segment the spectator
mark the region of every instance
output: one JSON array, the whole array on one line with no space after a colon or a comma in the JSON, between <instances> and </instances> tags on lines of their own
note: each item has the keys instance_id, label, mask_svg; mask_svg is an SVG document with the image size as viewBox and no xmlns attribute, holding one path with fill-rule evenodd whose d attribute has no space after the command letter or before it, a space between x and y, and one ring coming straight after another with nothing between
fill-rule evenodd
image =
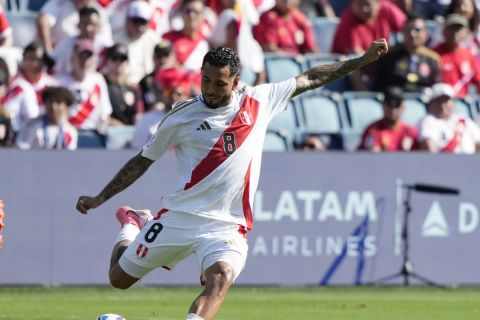
<instances>
[{"instance_id":1,"label":"spectator","mask_svg":"<svg viewBox=\"0 0 480 320\"><path fill-rule=\"evenodd\" d=\"M152 15L152 9L148 3L144 1L137 0L131 2L128 6L126 16L126 21L125 28L121 31L114 34L114 39L115 43L127 44L129 57L128 62L128 83L137 84L144 76L153 71L153 49L160 39L148 26L150 20Z\"/></svg>"},{"instance_id":2,"label":"spectator","mask_svg":"<svg viewBox=\"0 0 480 320\"><path fill-rule=\"evenodd\" d=\"M373 88L376 91L383 91L387 86L395 85L401 87L404 91L411 92L422 92L425 88L430 87L439 80L440 72L440 56L435 52L425 46L428 36L424 20L418 16L410 16L403 30L403 43L398 44L391 49L388 54L378 61L377 66L376 75L374 78L375 84Z\"/></svg>"},{"instance_id":3,"label":"spectator","mask_svg":"<svg viewBox=\"0 0 480 320\"><path fill-rule=\"evenodd\" d=\"M480 66L475 56L467 49L462 47L461 44L465 39L468 33L468 22L464 17L457 14L452 14L446 18L444 29L444 35L445 41L435 48L435 51L440 54L441 76L443 82L450 84L453 88L456 96L463 97L468 94L469 86L474 86L479 92L480 86Z\"/></svg>"},{"instance_id":4,"label":"spectator","mask_svg":"<svg viewBox=\"0 0 480 320\"><path fill-rule=\"evenodd\" d=\"M13 131L11 127L11 121L9 112L4 108L3 103L4 98L6 97L8 84L8 74L6 66L4 70L0 68L0 101L2 101L2 105L0 105L0 147L6 147L10 146L13 141Z\"/></svg>"},{"instance_id":5,"label":"spectator","mask_svg":"<svg viewBox=\"0 0 480 320\"><path fill-rule=\"evenodd\" d=\"M139 85L142 98L144 111L163 109L166 107L163 93L161 88L158 82L156 81L155 76L159 69L166 64L168 57L172 54L173 58L171 43L168 41L162 41L154 47L154 52L153 56L154 66L154 71L145 76L140 82Z\"/></svg>"},{"instance_id":6,"label":"spectator","mask_svg":"<svg viewBox=\"0 0 480 320\"><path fill-rule=\"evenodd\" d=\"M324 142L319 135L311 133L306 133L308 134L303 135L301 142L296 146L296 149L299 150L309 152L321 152L326 151L327 147Z\"/></svg>"},{"instance_id":7,"label":"spectator","mask_svg":"<svg viewBox=\"0 0 480 320\"><path fill-rule=\"evenodd\" d=\"M86 6L93 6L100 12L101 18L100 37L105 37L105 43L111 38L111 30L108 18L100 5L99 6L95 0L48 0L41 9L37 17L37 32L40 39L49 53L64 39L69 36L75 36L78 32L77 28L79 20L79 10Z\"/></svg>"},{"instance_id":8,"label":"spectator","mask_svg":"<svg viewBox=\"0 0 480 320\"><path fill-rule=\"evenodd\" d=\"M93 41L95 52L99 56L106 47L113 45L113 41L111 36L98 36L101 28L101 17L99 12L95 7L89 6L85 6L78 11L79 19L78 26L79 34L66 37L65 39L61 41L53 51L52 55L55 61L54 71L58 75L71 72L72 67L70 64L74 45L77 39L87 39Z\"/></svg>"},{"instance_id":9,"label":"spectator","mask_svg":"<svg viewBox=\"0 0 480 320\"><path fill-rule=\"evenodd\" d=\"M435 153L443 152L448 153L465 153L470 154L480 151L480 129L477 124L467 117L463 115L454 113L454 101L455 93L453 88L449 85L445 83L437 83L431 89L430 100L428 104L428 108L429 114L420 122L419 131L420 149Z\"/></svg>"},{"instance_id":10,"label":"spectator","mask_svg":"<svg viewBox=\"0 0 480 320\"><path fill-rule=\"evenodd\" d=\"M401 120L402 115L405 109L403 102L403 92L400 87L390 86L384 91L383 112L383 118L370 124L365 130L362 136L358 149L367 151L380 152L405 151L412 151L416 140L417 134L416 128L412 127Z\"/></svg>"},{"instance_id":11,"label":"spectator","mask_svg":"<svg viewBox=\"0 0 480 320\"><path fill-rule=\"evenodd\" d=\"M96 59L93 44L90 40L84 39L77 39L75 44L71 62L73 67L71 73L65 74L59 77L60 84L71 91L75 97L75 101L69 109L69 122L79 129L90 130L96 130L103 134L108 124L112 108L109 98L107 86L105 80L101 74L95 71L96 67Z\"/></svg>"},{"instance_id":12,"label":"spectator","mask_svg":"<svg viewBox=\"0 0 480 320\"><path fill-rule=\"evenodd\" d=\"M446 16L454 13L463 16L468 22L468 26L469 32L462 46L470 50L475 57L480 61L480 30L479 26L480 22L480 12L477 7L474 0L452 0L452 1L446 12Z\"/></svg>"},{"instance_id":13,"label":"spectator","mask_svg":"<svg viewBox=\"0 0 480 320\"><path fill-rule=\"evenodd\" d=\"M30 120L20 131L16 139L16 144L18 148L26 150L31 149L43 149L58 150L63 149L74 150L77 146L77 129L69 123L67 115L69 106L73 104L74 98L70 91L62 87L48 87L42 93L42 99L45 103L46 113L38 118Z\"/></svg>"},{"instance_id":14,"label":"spectator","mask_svg":"<svg viewBox=\"0 0 480 320\"><path fill-rule=\"evenodd\" d=\"M191 71L199 74L203 57L209 49L209 46L207 40L207 36L202 29L204 20L204 16L203 14L205 7L202 0L182 0L180 10L182 14L183 23L183 27L180 31L173 30L163 35L163 38L171 42L173 46L175 55L178 62L185 68Z\"/></svg>"},{"instance_id":15,"label":"spectator","mask_svg":"<svg viewBox=\"0 0 480 320\"><path fill-rule=\"evenodd\" d=\"M217 26L214 29L210 38L210 42L212 47L224 46L235 50L239 55L242 70L247 70L255 75L254 81L249 84L256 85L265 82L266 78L264 63L264 57L262 49L251 33L251 28L248 24L244 23L240 16L232 9L226 9L221 12L219 17Z\"/></svg>"},{"instance_id":16,"label":"spectator","mask_svg":"<svg viewBox=\"0 0 480 320\"><path fill-rule=\"evenodd\" d=\"M109 97L112 107L112 112L110 120L110 125L116 126L129 125L133 125L135 122L139 99L136 87L130 85L127 81L128 53L127 46L122 44L116 44L107 49L106 58L107 62L104 72L105 79L107 84Z\"/></svg>"},{"instance_id":17,"label":"spectator","mask_svg":"<svg viewBox=\"0 0 480 320\"><path fill-rule=\"evenodd\" d=\"M152 9L152 13L148 26L159 36L161 36L170 29L169 20L169 15L173 5L177 1L173 0L143 0L148 2ZM113 35L117 32L121 32L125 27L128 4L136 0L116 0L109 9L111 13L110 15L110 19Z\"/></svg>"},{"instance_id":18,"label":"spectator","mask_svg":"<svg viewBox=\"0 0 480 320\"><path fill-rule=\"evenodd\" d=\"M48 74L47 70L53 66L54 62L47 52L44 46L39 42L32 42L24 49L22 62L20 67L20 71L17 77L22 78L32 86L35 92L37 98L37 102L41 112L44 112L42 99L41 98L41 93L46 87L58 85L58 80L54 77Z\"/></svg>"},{"instance_id":19,"label":"spectator","mask_svg":"<svg viewBox=\"0 0 480 320\"><path fill-rule=\"evenodd\" d=\"M276 6L261 15L259 24L254 27L254 34L255 38L263 48L264 52L271 52L284 53L292 55L309 53L318 51L313 35L312 26L307 18L298 8L300 0L276 0Z\"/></svg>"},{"instance_id":20,"label":"spectator","mask_svg":"<svg viewBox=\"0 0 480 320\"><path fill-rule=\"evenodd\" d=\"M406 21L406 16L399 8L389 1L377 0L352 0L350 4L341 15L339 24L335 34L332 52L340 54L363 54L373 39L384 38L389 42L390 37L393 33L401 31Z\"/></svg>"},{"instance_id":21,"label":"spectator","mask_svg":"<svg viewBox=\"0 0 480 320\"><path fill-rule=\"evenodd\" d=\"M406 15L395 5L389 1L379 0L351 0L350 5L345 9L340 18L340 22L335 33L332 52L338 54L363 54L373 39L384 38L390 43L390 36L402 29L406 21ZM376 72L376 65L370 65L369 67L350 74L351 83L355 90L369 90L373 83L373 77Z\"/></svg>"},{"instance_id":22,"label":"spectator","mask_svg":"<svg viewBox=\"0 0 480 320\"><path fill-rule=\"evenodd\" d=\"M3 3L0 3L0 46L2 46L9 47L13 45L13 31L8 20L6 16L5 9Z\"/></svg>"}]
</instances>

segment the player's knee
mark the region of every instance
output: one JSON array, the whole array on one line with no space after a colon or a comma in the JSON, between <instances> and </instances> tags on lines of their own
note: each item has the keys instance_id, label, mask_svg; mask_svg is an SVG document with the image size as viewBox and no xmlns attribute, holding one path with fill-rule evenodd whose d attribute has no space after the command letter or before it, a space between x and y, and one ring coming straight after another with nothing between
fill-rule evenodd
<instances>
[{"instance_id":1,"label":"player's knee","mask_svg":"<svg viewBox=\"0 0 480 320\"><path fill-rule=\"evenodd\" d=\"M134 278L128 277L130 276L125 276L122 272L118 272L118 268L112 268L109 273L109 279L111 286L117 289L121 289L124 290L129 288L135 283Z\"/></svg>"},{"instance_id":2,"label":"player's knee","mask_svg":"<svg viewBox=\"0 0 480 320\"><path fill-rule=\"evenodd\" d=\"M207 278L207 282L209 282L213 285L211 286L222 288L226 287L226 288L230 287L233 283L234 279L234 271L232 267L228 264L226 263L222 263L218 265L217 265L215 269L210 273L210 282Z\"/></svg>"}]
</instances>

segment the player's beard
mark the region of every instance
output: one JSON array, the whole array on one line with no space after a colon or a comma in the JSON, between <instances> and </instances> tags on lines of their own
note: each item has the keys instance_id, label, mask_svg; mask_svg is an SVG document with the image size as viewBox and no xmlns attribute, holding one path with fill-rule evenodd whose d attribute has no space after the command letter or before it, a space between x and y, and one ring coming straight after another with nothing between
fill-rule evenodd
<instances>
[{"instance_id":1,"label":"player's beard","mask_svg":"<svg viewBox=\"0 0 480 320\"><path fill-rule=\"evenodd\" d=\"M214 109L219 108L225 106L230 102L231 94L222 96L220 98L216 97L215 98L213 102L208 96L203 93L202 92L203 99L206 105L209 107Z\"/></svg>"}]
</instances>

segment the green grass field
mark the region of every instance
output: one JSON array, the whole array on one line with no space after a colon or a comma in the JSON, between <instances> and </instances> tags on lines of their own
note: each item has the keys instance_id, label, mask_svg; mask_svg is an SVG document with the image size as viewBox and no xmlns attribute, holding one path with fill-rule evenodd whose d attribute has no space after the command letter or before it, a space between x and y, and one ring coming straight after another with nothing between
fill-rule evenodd
<instances>
[{"instance_id":1,"label":"green grass field","mask_svg":"<svg viewBox=\"0 0 480 320\"><path fill-rule=\"evenodd\" d=\"M338 288L237 288L231 290L217 319L270 320L268 319L337 320L363 319L374 320L455 320L480 319L480 288L466 288L445 290L432 288L374 288L370 287ZM159 288L155 287L135 288L123 291L106 288L0 288L0 319L4 320L27 319L31 320L38 319L78 319L93 320L99 315L105 313L116 313L125 316L127 320L168 319L184 319L190 303L199 292L201 288Z\"/></svg>"}]
</instances>

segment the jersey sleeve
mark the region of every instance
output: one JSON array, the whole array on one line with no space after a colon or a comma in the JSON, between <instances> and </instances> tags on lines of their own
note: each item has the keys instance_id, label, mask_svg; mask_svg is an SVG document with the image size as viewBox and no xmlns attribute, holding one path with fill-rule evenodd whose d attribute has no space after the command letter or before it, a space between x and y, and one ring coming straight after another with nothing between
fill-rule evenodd
<instances>
[{"instance_id":1,"label":"jersey sleeve","mask_svg":"<svg viewBox=\"0 0 480 320\"><path fill-rule=\"evenodd\" d=\"M168 113L165 117L160 123L155 134L153 136L143 147L142 156L150 159L154 161L158 159L170 148L177 145L178 139L178 127L176 123L175 118L172 113Z\"/></svg>"},{"instance_id":2,"label":"jersey sleeve","mask_svg":"<svg viewBox=\"0 0 480 320\"><path fill-rule=\"evenodd\" d=\"M263 112L268 112L270 120L286 108L288 102L297 88L297 81L295 78L291 78L282 82L265 84L255 87L258 93L262 95L263 100L263 106L267 109Z\"/></svg>"}]
</instances>

